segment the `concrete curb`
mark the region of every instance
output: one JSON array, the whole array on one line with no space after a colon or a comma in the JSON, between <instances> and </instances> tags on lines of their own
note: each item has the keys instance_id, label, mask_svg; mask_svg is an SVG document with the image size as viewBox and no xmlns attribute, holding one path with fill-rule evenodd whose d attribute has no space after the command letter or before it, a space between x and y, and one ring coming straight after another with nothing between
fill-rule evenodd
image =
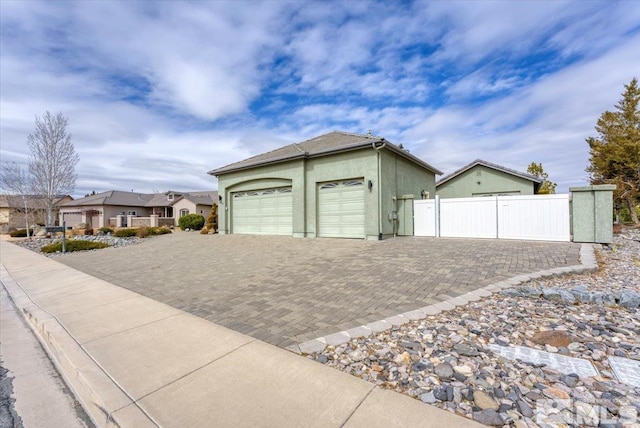
<instances>
[{"instance_id":1,"label":"concrete curb","mask_svg":"<svg viewBox=\"0 0 640 428\"><path fill-rule=\"evenodd\" d=\"M0 265L1 280L9 295L46 351L54 365L85 410L89 417L97 427L144 426L158 426L110 376L101 367L55 317L36 305L29 296L13 279L4 266Z\"/></svg>"},{"instance_id":2,"label":"concrete curb","mask_svg":"<svg viewBox=\"0 0 640 428\"><path fill-rule=\"evenodd\" d=\"M474 290L453 298L443 295L436 297L445 299L441 302L393 316L383 320L375 321L371 323L287 347L286 349L299 354L309 354L322 351L329 345L335 346L343 344L354 338L365 336L390 329L394 326L405 324L417 320L424 319L428 316L437 314L443 311L450 310L456 307L465 305L471 301L476 301L500 291L534 279L585 273L595 271L598 267L594 249L598 244L581 243L579 265L559 267L520 275Z\"/></svg>"}]
</instances>

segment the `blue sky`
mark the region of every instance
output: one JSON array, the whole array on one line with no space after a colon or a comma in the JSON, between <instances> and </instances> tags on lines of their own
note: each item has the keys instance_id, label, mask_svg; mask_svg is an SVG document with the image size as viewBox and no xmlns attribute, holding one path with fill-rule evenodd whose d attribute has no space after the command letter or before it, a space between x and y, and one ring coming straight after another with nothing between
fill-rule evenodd
<instances>
[{"instance_id":1,"label":"blue sky","mask_svg":"<svg viewBox=\"0 0 640 428\"><path fill-rule=\"evenodd\" d=\"M0 136L2 161L27 162L26 136L33 130L35 116L48 111L65 113L79 158L76 195L112 189L150 191L215 189L218 183L207 171L286 144L301 141L336 129L364 134L369 130L405 147L446 174L478 158L523 171L531 161L541 162L560 192L587 182L588 136L595 134L594 126L602 111L613 108L629 80L640 75L640 1L398 2L349 1L339 2L226 2L4 1L0 2Z\"/></svg>"}]
</instances>

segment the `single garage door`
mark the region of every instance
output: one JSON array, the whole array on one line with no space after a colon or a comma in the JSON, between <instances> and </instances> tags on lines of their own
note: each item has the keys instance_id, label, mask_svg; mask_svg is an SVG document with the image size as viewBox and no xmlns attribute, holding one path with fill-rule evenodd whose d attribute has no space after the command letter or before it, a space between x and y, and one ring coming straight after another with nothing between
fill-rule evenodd
<instances>
[{"instance_id":1,"label":"single garage door","mask_svg":"<svg viewBox=\"0 0 640 428\"><path fill-rule=\"evenodd\" d=\"M318 190L318 233L320 237L365 238L365 223L364 182L363 178L354 180L339 181L321 184Z\"/></svg>"},{"instance_id":2,"label":"single garage door","mask_svg":"<svg viewBox=\"0 0 640 428\"><path fill-rule=\"evenodd\" d=\"M232 193L232 233L243 234L288 235L292 235L292 188L276 188L270 189Z\"/></svg>"}]
</instances>

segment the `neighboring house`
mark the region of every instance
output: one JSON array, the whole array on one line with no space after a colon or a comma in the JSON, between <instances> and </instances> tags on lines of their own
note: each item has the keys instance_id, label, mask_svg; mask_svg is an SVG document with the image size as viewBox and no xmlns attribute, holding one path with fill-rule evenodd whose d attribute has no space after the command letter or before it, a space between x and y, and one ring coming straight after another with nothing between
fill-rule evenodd
<instances>
[{"instance_id":1,"label":"neighboring house","mask_svg":"<svg viewBox=\"0 0 640 428\"><path fill-rule=\"evenodd\" d=\"M25 219L25 206L23 197L18 195L0 195L0 233L6 233L13 228L25 228L26 224ZM46 202L41 196L27 195L27 207L29 223L31 225L38 224L43 225L46 221ZM54 218L57 218L59 208L62 203L74 200L71 196L66 195L54 199Z\"/></svg>"},{"instance_id":2,"label":"neighboring house","mask_svg":"<svg viewBox=\"0 0 640 428\"><path fill-rule=\"evenodd\" d=\"M152 215L156 215L160 218L159 225L177 225L178 218L187 214L202 214L206 218L217 196L217 192L213 191L191 192L170 192L149 194L111 190L92 195L63 204L60 210L60 223L65 221L67 226L75 226L81 223L86 223L92 228L98 228L108 226L116 226L118 216L122 217L121 225L133 226L150 223L139 218L148 218ZM129 219L133 221L129 225Z\"/></svg>"},{"instance_id":3,"label":"neighboring house","mask_svg":"<svg viewBox=\"0 0 640 428\"><path fill-rule=\"evenodd\" d=\"M442 198L455 198L510 195L532 195L537 193L543 180L530 174L520 172L478 159L452 173L441 178L436 184L436 194Z\"/></svg>"},{"instance_id":4,"label":"neighboring house","mask_svg":"<svg viewBox=\"0 0 640 428\"><path fill-rule=\"evenodd\" d=\"M218 178L218 190L220 197L219 232L223 234L234 233L284 235L299 237L332 237L378 239L397 234L413 235L413 200L435 196L435 175L441 172L402 148L378 136L357 134L335 131L300 143L295 143L208 172Z\"/></svg>"}]
</instances>

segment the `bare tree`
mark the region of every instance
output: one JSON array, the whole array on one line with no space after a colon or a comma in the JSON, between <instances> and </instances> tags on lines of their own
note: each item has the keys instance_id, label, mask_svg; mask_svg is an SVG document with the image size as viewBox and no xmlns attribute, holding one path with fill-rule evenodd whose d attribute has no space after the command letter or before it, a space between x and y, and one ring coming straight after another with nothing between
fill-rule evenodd
<instances>
[{"instance_id":1,"label":"bare tree","mask_svg":"<svg viewBox=\"0 0 640 428\"><path fill-rule=\"evenodd\" d=\"M27 237L30 237L29 218L28 219L29 212L28 200L31 187L31 181L30 177L25 170L21 166L14 162L10 163L6 162L0 168L0 187L8 193L22 197L24 206L25 220L25 224L27 232Z\"/></svg>"},{"instance_id":2,"label":"bare tree","mask_svg":"<svg viewBox=\"0 0 640 428\"><path fill-rule=\"evenodd\" d=\"M53 214L54 203L57 198L74 192L77 175L75 171L75 166L79 160L79 156L75 153L75 149L71 139L71 134L67 133L66 128L69 120L60 113L53 116L48 110L41 119L36 116L36 129L27 138L28 145L31 152L29 158L29 166L34 192L42 197L45 201L47 214L46 219L46 225L50 226L54 223Z\"/></svg>"}]
</instances>

